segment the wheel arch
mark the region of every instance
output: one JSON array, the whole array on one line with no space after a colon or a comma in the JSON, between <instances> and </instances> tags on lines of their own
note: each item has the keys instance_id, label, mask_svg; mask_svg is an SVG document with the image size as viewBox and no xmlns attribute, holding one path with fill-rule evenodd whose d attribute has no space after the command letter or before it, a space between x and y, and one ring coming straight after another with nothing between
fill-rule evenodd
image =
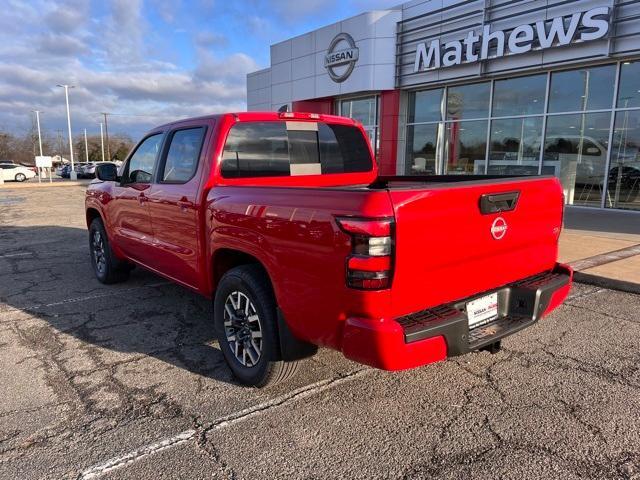
<instances>
[{"instance_id":1,"label":"wheel arch","mask_svg":"<svg viewBox=\"0 0 640 480\"><path fill-rule=\"evenodd\" d=\"M104 219L102 215L98 209L93 207L88 207L86 210L86 223L88 229L95 218L100 218L102 221L104 225Z\"/></svg>"},{"instance_id":2,"label":"wheel arch","mask_svg":"<svg viewBox=\"0 0 640 480\"><path fill-rule=\"evenodd\" d=\"M214 251L211 260L210 269L211 279L210 277L211 292L214 296L218 283L224 274L233 268L245 265L256 265L260 267L269 279L272 291L275 293L273 285L273 280L268 270L262 261L253 255L238 249L228 248L223 247Z\"/></svg>"},{"instance_id":3,"label":"wheel arch","mask_svg":"<svg viewBox=\"0 0 640 480\"><path fill-rule=\"evenodd\" d=\"M278 297L275 287L273 278L265 264L257 257L241 250L230 248L221 247L214 252L211 259L210 271L211 273L211 297L215 299L215 293L220 280L224 274L233 268L245 265L256 265L264 272L269 282L271 290L274 296L277 311L278 335L279 352L278 353L279 360L290 361L306 358L315 354L317 350L317 346L296 338L290 330L283 313L279 306Z\"/></svg>"}]
</instances>

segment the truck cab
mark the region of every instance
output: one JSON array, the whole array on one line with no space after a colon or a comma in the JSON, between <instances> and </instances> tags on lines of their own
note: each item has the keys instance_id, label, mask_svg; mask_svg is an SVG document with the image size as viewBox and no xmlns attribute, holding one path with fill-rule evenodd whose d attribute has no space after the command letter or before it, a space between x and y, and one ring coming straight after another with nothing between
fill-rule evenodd
<instances>
[{"instance_id":1,"label":"truck cab","mask_svg":"<svg viewBox=\"0 0 640 480\"><path fill-rule=\"evenodd\" d=\"M563 199L561 184L554 177L462 176L379 177L372 150L362 126L350 119L319 114L254 112L201 117L160 126L144 136L118 171L107 165L97 167L97 181L88 187L86 201L92 263L99 280L108 283L125 280L132 265L139 265L212 299L214 323L222 352L236 377L247 385L267 385L292 375L297 360L314 353L318 346L336 349L352 360L388 370L411 368L498 344L502 338L532 324L558 306L569 292L571 268L557 263L557 243L562 225Z\"/></svg>"}]
</instances>

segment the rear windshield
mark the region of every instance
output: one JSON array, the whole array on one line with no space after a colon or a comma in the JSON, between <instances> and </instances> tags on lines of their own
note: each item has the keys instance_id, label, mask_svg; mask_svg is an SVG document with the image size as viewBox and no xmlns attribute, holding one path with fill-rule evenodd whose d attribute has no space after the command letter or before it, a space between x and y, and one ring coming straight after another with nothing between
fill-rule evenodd
<instances>
[{"instance_id":1,"label":"rear windshield","mask_svg":"<svg viewBox=\"0 0 640 480\"><path fill-rule=\"evenodd\" d=\"M366 172L372 170L372 161L367 141L358 128L351 126L310 122L281 121L283 122L244 122L234 125L231 129L224 148L222 160L222 177L229 178L266 177Z\"/></svg>"}]
</instances>

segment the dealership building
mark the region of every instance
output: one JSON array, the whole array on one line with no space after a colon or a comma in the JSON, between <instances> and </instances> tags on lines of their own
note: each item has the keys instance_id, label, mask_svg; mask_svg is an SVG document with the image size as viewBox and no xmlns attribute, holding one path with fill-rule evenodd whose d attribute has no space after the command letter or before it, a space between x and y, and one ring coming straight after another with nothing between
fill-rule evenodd
<instances>
[{"instance_id":1,"label":"dealership building","mask_svg":"<svg viewBox=\"0 0 640 480\"><path fill-rule=\"evenodd\" d=\"M344 115L361 121L371 139L382 175L554 174L561 179L568 205L640 211L640 0L415 0L387 10L367 12L270 46L270 67L247 75L247 104L249 110L277 110L286 105L290 110Z\"/></svg>"}]
</instances>

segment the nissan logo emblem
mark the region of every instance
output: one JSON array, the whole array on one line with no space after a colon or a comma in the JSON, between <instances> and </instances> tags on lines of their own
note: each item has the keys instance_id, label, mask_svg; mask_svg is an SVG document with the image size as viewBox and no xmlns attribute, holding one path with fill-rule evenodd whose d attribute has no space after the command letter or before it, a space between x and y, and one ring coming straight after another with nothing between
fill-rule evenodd
<instances>
[{"instance_id":1,"label":"nissan logo emblem","mask_svg":"<svg viewBox=\"0 0 640 480\"><path fill-rule=\"evenodd\" d=\"M332 40L330 44L324 59L324 66L327 70L329 77L335 82L340 83L346 80L352 72L359 57L359 51L353 38L348 33L340 33Z\"/></svg>"},{"instance_id":2,"label":"nissan logo emblem","mask_svg":"<svg viewBox=\"0 0 640 480\"><path fill-rule=\"evenodd\" d=\"M491 234L495 240L501 240L505 235L507 231L508 227L506 221L501 217L497 217L493 222L491 228Z\"/></svg>"}]
</instances>

